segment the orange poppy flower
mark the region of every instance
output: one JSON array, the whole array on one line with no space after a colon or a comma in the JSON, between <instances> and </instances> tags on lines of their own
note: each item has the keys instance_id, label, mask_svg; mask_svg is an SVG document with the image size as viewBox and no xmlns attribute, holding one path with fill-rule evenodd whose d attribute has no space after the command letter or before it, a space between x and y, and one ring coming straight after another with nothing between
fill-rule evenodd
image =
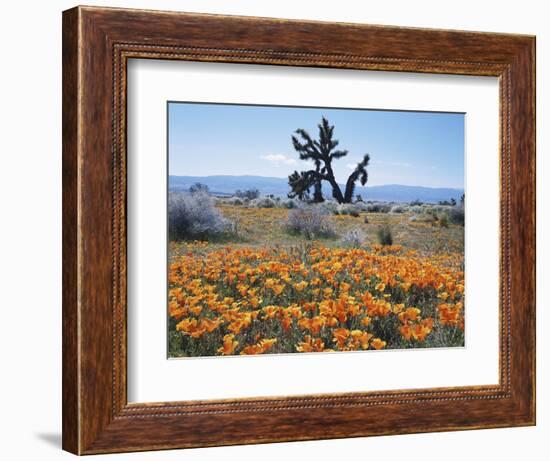
<instances>
[{"instance_id":1,"label":"orange poppy flower","mask_svg":"<svg viewBox=\"0 0 550 461\"><path fill-rule=\"evenodd\" d=\"M338 346L340 349L344 348L346 340L347 340L350 335L350 331L344 328L338 328L333 331L333 342L336 342Z\"/></svg>"},{"instance_id":2,"label":"orange poppy flower","mask_svg":"<svg viewBox=\"0 0 550 461\"><path fill-rule=\"evenodd\" d=\"M384 341L379 338L376 338L371 341L371 345L374 349L378 350L384 348L386 345L386 341Z\"/></svg>"},{"instance_id":3,"label":"orange poppy flower","mask_svg":"<svg viewBox=\"0 0 550 461\"><path fill-rule=\"evenodd\" d=\"M298 283L295 283L294 286L295 290L296 288L296 291L301 292L308 286L308 283L306 281L302 281Z\"/></svg>"},{"instance_id":4,"label":"orange poppy flower","mask_svg":"<svg viewBox=\"0 0 550 461\"><path fill-rule=\"evenodd\" d=\"M313 339L311 335L306 335L303 342L299 342L295 349L299 352L321 352L325 349L324 346L324 342L319 338Z\"/></svg>"},{"instance_id":5,"label":"orange poppy flower","mask_svg":"<svg viewBox=\"0 0 550 461\"><path fill-rule=\"evenodd\" d=\"M239 343L238 341L234 341L234 335L232 334L228 334L224 336L223 341L223 345L217 350L220 354L225 355L230 355L234 354L235 350Z\"/></svg>"},{"instance_id":6,"label":"orange poppy flower","mask_svg":"<svg viewBox=\"0 0 550 461\"><path fill-rule=\"evenodd\" d=\"M368 327L371 323L372 319L370 317L366 316L361 320L361 324L366 327Z\"/></svg>"},{"instance_id":7,"label":"orange poppy flower","mask_svg":"<svg viewBox=\"0 0 550 461\"><path fill-rule=\"evenodd\" d=\"M286 316L282 318L281 323L282 327L285 332L289 331L290 328L292 324L292 318L287 316Z\"/></svg>"},{"instance_id":8,"label":"orange poppy flower","mask_svg":"<svg viewBox=\"0 0 550 461\"><path fill-rule=\"evenodd\" d=\"M181 331L185 334L189 335L194 338L199 338L206 332L206 328L203 326L199 326L198 321L195 319L186 318L180 322L176 325L176 330Z\"/></svg>"}]
</instances>

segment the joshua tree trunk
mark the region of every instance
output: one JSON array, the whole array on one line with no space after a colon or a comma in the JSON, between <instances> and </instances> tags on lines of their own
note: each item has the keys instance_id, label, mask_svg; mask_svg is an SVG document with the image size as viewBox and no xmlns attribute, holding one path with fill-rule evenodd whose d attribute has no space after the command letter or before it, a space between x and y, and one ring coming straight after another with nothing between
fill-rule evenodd
<instances>
[{"instance_id":1,"label":"joshua tree trunk","mask_svg":"<svg viewBox=\"0 0 550 461\"><path fill-rule=\"evenodd\" d=\"M322 186L321 179L317 178L314 184L314 187L313 202L318 203L320 203L324 201L324 200L322 192Z\"/></svg>"},{"instance_id":2,"label":"joshua tree trunk","mask_svg":"<svg viewBox=\"0 0 550 461\"><path fill-rule=\"evenodd\" d=\"M327 174L326 172L328 182L329 182L333 190L333 196L338 203L344 203L344 197L336 180L331 166L329 162L327 165L326 163Z\"/></svg>"},{"instance_id":3,"label":"joshua tree trunk","mask_svg":"<svg viewBox=\"0 0 550 461\"><path fill-rule=\"evenodd\" d=\"M350 176L347 181L344 196L344 202L347 203L351 203L353 198L353 193L355 189L355 179Z\"/></svg>"},{"instance_id":4,"label":"joshua tree trunk","mask_svg":"<svg viewBox=\"0 0 550 461\"><path fill-rule=\"evenodd\" d=\"M314 185L314 189L313 202L318 203L320 203L324 201L324 199L322 191L322 179L320 171L321 163L318 161L315 162L316 168L315 174L316 173Z\"/></svg>"}]
</instances>

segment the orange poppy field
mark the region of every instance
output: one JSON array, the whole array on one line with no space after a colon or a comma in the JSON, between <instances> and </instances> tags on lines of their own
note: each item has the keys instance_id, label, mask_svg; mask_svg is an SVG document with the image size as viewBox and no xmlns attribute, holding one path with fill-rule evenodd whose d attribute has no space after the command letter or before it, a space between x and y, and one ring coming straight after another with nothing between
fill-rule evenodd
<instances>
[{"instance_id":1,"label":"orange poppy field","mask_svg":"<svg viewBox=\"0 0 550 461\"><path fill-rule=\"evenodd\" d=\"M172 241L169 246L168 289L168 353L170 357L186 357L354 351L435 347L460 347L464 345L464 276L463 227L452 224L444 227L411 220L411 213L393 214L363 213L359 216L335 216L330 218L339 235L351 228L360 228L366 235L365 241L353 247L342 243L338 238L309 240L285 233L281 225L288 211L280 208L249 208L220 204L222 215L239 221L239 238L232 241ZM374 229L382 222L391 224L394 234L393 245L376 244Z\"/></svg>"}]
</instances>

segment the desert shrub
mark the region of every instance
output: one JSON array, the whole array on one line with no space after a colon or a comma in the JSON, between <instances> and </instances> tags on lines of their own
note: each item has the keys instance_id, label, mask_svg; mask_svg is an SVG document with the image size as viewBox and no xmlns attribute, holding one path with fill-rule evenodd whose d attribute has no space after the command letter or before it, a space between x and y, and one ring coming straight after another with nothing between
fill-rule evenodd
<instances>
[{"instance_id":1,"label":"desert shrub","mask_svg":"<svg viewBox=\"0 0 550 461\"><path fill-rule=\"evenodd\" d=\"M447 212L449 212L453 207L447 205L443 205L439 204L437 205L433 205L430 209L438 213Z\"/></svg>"},{"instance_id":2,"label":"desert shrub","mask_svg":"<svg viewBox=\"0 0 550 461\"><path fill-rule=\"evenodd\" d=\"M363 231L359 228L356 228L349 230L343 235L342 239L343 243L347 246L358 248L364 244L365 240L365 235Z\"/></svg>"},{"instance_id":3,"label":"desert shrub","mask_svg":"<svg viewBox=\"0 0 550 461\"><path fill-rule=\"evenodd\" d=\"M230 233L233 227L233 223L229 220L223 217L220 211L215 207L213 198L203 191L197 191L194 193L170 193L168 200L168 217L169 237L173 240L188 239L207 238L219 236L225 233Z\"/></svg>"},{"instance_id":4,"label":"desert shrub","mask_svg":"<svg viewBox=\"0 0 550 461\"><path fill-rule=\"evenodd\" d=\"M459 225L464 226L465 222L465 214L464 207L462 206L457 206L452 208L449 212L449 218L452 223L455 224Z\"/></svg>"},{"instance_id":5,"label":"desert shrub","mask_svg":"<svg viewBox=\"0 0 550 461\"><path fill-rule=\"evenodd\" d=\"M209 193L209 187L203 183L197 182L195 183L189 187L189 191L191 194L200 193Z\"/></svg>"},{"instance_id":6,"label":"desert shrub","mask_svg":"<svg viewBox=\"0 0 550 461\"><path fill-rule=\"evenodd\" d=\"M335 237L335 232L331 224L328 213L322 206L304 206L289 211L286 226L287 232L296 235L303 235L306 239L323 238L328 238Z\"/></svg>"},{"instance_id":7,"label":"desert shrub","mask_svg":"<svg viewBox=\"0 0 550 461\"><path fill-rule=\"evenodd\" d=\"M419 200L420 199L415 199L414 201L410 202L409 206L420 206L424 203Z\"/></svg>"},{"instance_id":8,"label":"desert shrub","mask_svg":"<svg viewBox=\"0 0 550 461\"><path fill-rule=\"evenodd\" d=\"M448 228L449 226L449 217L447 213L441 213L438 217L438 219L440 227Z\"/></svg>"},{"instance_id":9,"label":"desert shrub","mask_svg":"<svg viewBox=\"0 0 550 461\"><path fill-rule=\"evenodd\" d=\"M434 210L424 214L425 220L425 222L429 222L436 223L439 219L440 214Z\"/></svg>"},{"instance_id":10,"label":"desert shrub","mask_svg":"<svg viewBox=\"0 0 550 461\"><path fill-rule=\"evenodd\" d=\"M354 204L339 204L337 210L339 215L348 215L350 216L357 217L360 215L360 209Z\"/></svg>"},{"instance_id":11,"label":"desert shrub","mask_svg":"<svg viewBox=\"0 0 550 461\"><path fill-rule=\"evenodd\" d=\"M393 214L397 214L404 213L406 210L407 209L403 206L399 205L393 205L390 211Z\"/></svg>"},{"instance_id":12,"label":"desert shrub","mask_svg":"<svg viewBox=\"0 0 550 461\"><path fill-rule=\"evenodd\" d=\"M326 212L330 214L338 214L338 208L339 206L337 202L332 200L326 200L320 204L316 205L321 208Z\"/></svg>"},{"instance_id":13,"label":"desert shrub","mask_svg":"<svg viewBox=\"0 0 550 461\"><path fill-rule=\"evenodd\" d=\"M263 198L258 198L251 200L249 205L252 207L259 208L274 208L276 205L276 201L269 197L261 197Z\"/></svg>"},{"instance_id":14,"label":"desert shrub","mask_svg":"<svg viewBox=\"0 0 550 461\"><path fill-rule=\"evenodd\" d=\"M354 204L355 209L362 212L368 212L368 210L369 206L364 202L363 201L359 201Z\"/></svg>"},{"instance_id":15,"label":"desert shrub","mask_svg":"<svg viewBox=\"0 0 550 461\"><path fill-rule=\"evenodd\" d=\"M421 206L419 205L409 206L409 211L413 212L411 213L419 214L423 212L424 210L425 209Z\"/></svg>"},{"instance_id":16,"label":"desert shrub","mask_svg":"<svg viewBox=\"0 0 550 461\"><path fill-rule=\"evenodd\" d=\"M242 199L255 200L253 199L259 198L260 194L259 190L255 188L251 188L249 189L241 190L237 190L235 193L236 196Z\"/></svg>"},{"instance_id":17,"label":"desert shrub","mask_svg":"<svg viewBox=\"0 0 550 461\"><path fill-rule=\"evenodd\" d=\"M334 214L339 215L343 215L348 213L345 213L345 205L339 203L335 211L334 210Z\"/></svg>"},{"instance_id":18,"label":"desert shrub","mask_svg":"<svg viewBox=\"0 0 550 461\"><path fill-rule=\"evenodd\" d=\"M423 214L429 219L429 220L434 221L438 219L438 210L435 208L437 207L428 207L430 208L426 208Z\"/></svg>"},{"instance_id":19,"label":"desert shrub","mask_svg":"<svg viewBox=\"0 0 550 461\"><path fill-rule=\"evenodd\" d=\"M410 221L420 222L425 223L431 223L433 226L437 226L447 228L449 227L450 218L449 216L449 212L445 211L439 211L441 206L431 206L433 207L425 208L423 213L418 214L413 217L416 219L410 219Z\"/></svg>"},{"instance_id":20,"label":"desert shrub","mask_svg":"<svg viewBox=\"0 0 550 461\"><path fill-rule=\"evenodd\" d=\"M227 199L226 200L225 198L224 203L231 205L238 206L242 206L244 202L243 199L242 199L238 197L232 197Z\"/></svg>"},{"instance_id":21,"label":"desert shrub","mask_svg":"<svg viewBox=\"0 0 550 461\"><path fill-rule=\"evenodd\" d=\"M393 235L391 229L391 227L387 224L382 224L377 230L377 236L378 240L381 245L393 245Z\"/></svg>"},{"instance_id":22,"label":"desert shrub","mask_svg":"<svg viewBox=\"0 0 550 461\"><path fill-rule=\"evenodd\" d=\"M445 206L439 205L432 205L432 206L424 208L424 212L418 215L417 216L419 222L433 223L433 225L437 225L441 227L448 227L450 220L450 214L452 207Z\"/></svg>"},{"instance_id":23,"label":"desert shrub","mask_svg":"<svg viewBox=\"0 0 550 461\"><path fill-rule=\"evenodd\" d=\"M282 208L293 209L298 207L298 205L296 201L294 199L290 198L288 199L284 199L280 201L280 205Z\"/></svg>"},{"instance_id":24,"label":"desert shrub","mask_svg":"<svg viewBox=\"0 0 550 461\"><path fill-rule=\"evenodd\" d=\"M367 210L365 211L376 213L387 213L389 212L391 208L389 204L383 203L369 203L367 206Z\"/></svg>"},{"instance_id":25,"label":"desert shrub","mask_svg":"<svg viewBox=\"0 0 550 461\"><path fill-rule=\"evenodd\" d=\"M421 214L414 215L409 218L410 223L411 222L426 223L434 223L437 219L433 214L429 213L419 213Z\"/></svg>"}]
</instances>

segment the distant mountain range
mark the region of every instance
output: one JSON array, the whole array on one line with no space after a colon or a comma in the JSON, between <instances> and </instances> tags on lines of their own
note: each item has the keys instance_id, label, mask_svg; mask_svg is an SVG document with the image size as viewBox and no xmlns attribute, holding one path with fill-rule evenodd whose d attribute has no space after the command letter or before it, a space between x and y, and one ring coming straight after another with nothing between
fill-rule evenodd
<instances>
[{"instance_id":1,"label":"distant mountain range","mask_svg":"<svg viewBox=\"0 0 550 461\"><path fill-rule=\"evenodd\" d=\"M233 195L237 189L243 190L254 188L258 189L262 195L270 195L286 197L289 191L289 187L286 178L281 178L243 175L239 176L220 175L216 176L169 176L169 191L187 191L190 186L198 182L207 185L213 195ZM365 201L408 202L418 200L428 203L435 203L453 198L459 201L464 189L446 188L437 188L416 186L392 185L356 187L355 194L360 194ZM328 184L323 184L323 192L326 197L332 197L331 189ZM344 185L340 186L344 191Z\"/></svg>"}]
</instances>

